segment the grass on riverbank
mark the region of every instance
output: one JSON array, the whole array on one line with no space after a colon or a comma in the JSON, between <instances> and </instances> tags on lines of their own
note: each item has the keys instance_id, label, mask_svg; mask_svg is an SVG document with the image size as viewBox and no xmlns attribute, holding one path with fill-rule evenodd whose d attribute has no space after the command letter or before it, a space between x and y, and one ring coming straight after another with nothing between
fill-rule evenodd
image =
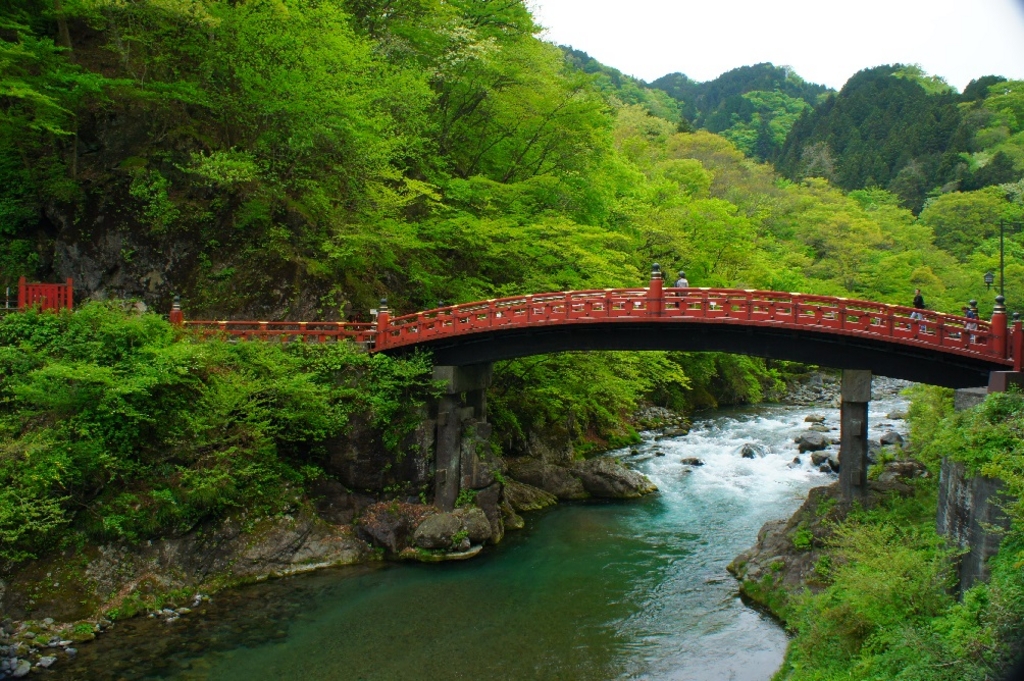
<instances>
[{"instance_id":1,"label":"grass on riverbank","mask_svg":"<svg viewBox=\"0 0 1024 681\"><path fill-rule=\"evenodd\" d=\"M930 468L932 475L916 482L913 496L893 496L872 510L854 512L836 526L816 569L828 585L818 594L806 593L790 601L784 617L795 636L775 681L910 679L922 681L970 681L999 678L1024 632L1024 523L1019 502L1009 510L1013 524L993 562L990 583L973 586L959 603L952 595L954 553L935 532L938 466L945 455L967 462L973 472L1001 478L1016 498L1020 499L1024 455L1024 396L1018 394L994 395L977 409L953 414L949 391L917 387L910 416L916 456Z\"/></svg>"}]
</instances>

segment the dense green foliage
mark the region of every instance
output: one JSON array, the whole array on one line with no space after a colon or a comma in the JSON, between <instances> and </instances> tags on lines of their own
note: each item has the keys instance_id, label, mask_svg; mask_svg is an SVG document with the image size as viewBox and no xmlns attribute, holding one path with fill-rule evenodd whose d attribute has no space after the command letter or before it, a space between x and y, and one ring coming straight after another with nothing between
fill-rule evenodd
<instances>
[{"instance_id":1,"label":"dense green foliage","mask_svg":"<svg viewBox=\"0 0 1024 681\"><path fill-rule=\"evenodd\" d=\"M975 409L954 414L949 390L915 387L911 422L917 457L927 464L933 476L918 480L913 497L894 496L877 509L856 512L836 528L830 544L815 568L828 586L820 593L799 598L784 614L796 635L777 680L875 679L915 679L931 681L978 681L997 678L1017 651L1013 645L1024 637L1024 506L1020 501L1024 492L1024 395L1014 393L993 395ZM951 596L955 552L934 532L938 470L944 455L965 462L972 473L1000 478L1016 502L1008 509L1012 526L991 566L991 581L974 585L959 602Z\"/></svg>"},{"instance_id":2,"label":"dense green foliage","mask_svg":"<svg viewBox=\"0 0 1024 681\"><path fill-rule=\"evenodd\" d=\"M175 329L155 315L131 315L112 306L92 303L71 314L13 314L0 318L0 562L15 561L80 539L133 541L187 531L203 521L242 508L254 517L288 510L304 500L303 485L321 476L325 441L347 431L353 418L360 418L384 434L397 457L401 438L418 425L418 407L431 395L430 364L424 357L403 361L359 352L348 344L283 346L260 343L197 342L177 337Z\"/></svg>"},{"instance_id":3,"label":"dense green foliage","mask_svg":"<svg viewBox=\"0 0 1024 681\"><path fill-rule=\"evenodd\" d=\"M776 159L779 170L790 177L823 176L846 190L881 186L900 196L902 204L919 213L929 197L957 190L971 190L1018 181L1024 173L1024 139L1020 122L1022 83L989 76L972 82L961 96L939 79L924 75L919 68L896 65L871 68L854 75L839 92L797 120Z\"/></svg>"},{"instance_id":4,"label":"dense green foliage","mask_svg":"<svg viewBox=\"0 0 1024 681\"><path fill-rule=\"evenodd\" d=\"M541 356L501 363L496 367L495 382L488 408L504 451L522 450L531 433L542 433L568 439L580 453L617 446L637 437L627 420L643 402L652 402L684 412L726 404L757 403L781 393L789 366L769 367L759 360L743 356L712 354L615 352L604 354L565 354Z\"/></svg>"},{"instance_id":5,"label":"dense green foliage","mask_svg":"<svg viewBox=\"0 0 1024 681\"><path fill-rule=\"evenodd\" d=\"M766 63L732 69L709 82L698 83L679 73L670 74L651 82L650 87L665 92L680 102L683 116L695 126L720 134L732 141L746 154L764 161L774 158L780 151L792 126L803 111L811 108L830 91L826 87L805 82L790 69Z\"/></svg>"}]
</instances>

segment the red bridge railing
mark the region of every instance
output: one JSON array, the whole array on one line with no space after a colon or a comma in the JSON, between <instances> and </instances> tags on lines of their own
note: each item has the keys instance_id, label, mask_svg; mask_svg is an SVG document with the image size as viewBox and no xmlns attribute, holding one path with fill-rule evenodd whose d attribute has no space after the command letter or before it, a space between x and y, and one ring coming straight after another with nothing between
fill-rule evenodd
<instances>
[{"instance_id":1,"label":"red bridge railing","mask_svg":"<svg viewBox=\"0 0 1024 681\"><path fill-rule=\"evenodd\" d=\"M178 306L172 311L170 319L205 335L223 333L243 339L294 340L321 342L349 338L375 352L411 346L433 340L514 328L574 324L645 322L675 324L692 322L786 328L877 339L905 345L930 347L943 352L983 358L1019 370L1024 359L1024 334L1019 320L1009 329L1005 309L1000 298L990 321L876 302L797 293L733 289L695 288L663 288L659 272L649 287L542 293L454 305L392 318L383 300L374 323L321 322L185 321Z\"/></svg>"},{"instance_id":2,"label":"red bridge railing","mask_svg":"<svg viewBox=\"0 0 1024 681\"><path fill-rule=\"evenodd\" d=\"M218 334L225 334L245 340L273 340L281 342L301 341L322 343L350 339L358 343L372 344L375 334L373 323L325 322L280 322L258 321L189 321L182 321L186 327L194 330L205 336L214 336Z\"/></svg>"}]
</instances>

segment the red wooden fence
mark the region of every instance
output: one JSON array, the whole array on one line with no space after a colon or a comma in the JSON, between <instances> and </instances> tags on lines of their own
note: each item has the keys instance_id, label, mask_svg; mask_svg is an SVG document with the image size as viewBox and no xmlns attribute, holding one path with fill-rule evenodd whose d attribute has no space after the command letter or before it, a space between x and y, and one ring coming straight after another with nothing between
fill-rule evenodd
<instances>
[{"instance_id":1,"label":"red wooden fence","mask_svg":"<svg viewBox=\"0 0 1024 681\"><path fill-rule=\"evenodd\" d=\"M73 280L69 277L64 284L27 283L25 277L21 277L19 281L18 296L18 309L23 310L34 307L45 310L73 309Z\"/></svg>"}]
</instances>

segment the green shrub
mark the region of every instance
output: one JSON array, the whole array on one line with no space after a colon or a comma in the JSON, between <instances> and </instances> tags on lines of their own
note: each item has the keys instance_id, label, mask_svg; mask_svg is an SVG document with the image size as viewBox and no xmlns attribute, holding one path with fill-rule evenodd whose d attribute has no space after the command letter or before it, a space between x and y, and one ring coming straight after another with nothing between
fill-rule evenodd
<instances>
[{"instance_id":1,"label":"green shrub","mask_svg":"<svg viewBox=\"0 0 1024 681\"><path fill-rule=\"evenodd\" d=\"M814 537L813 532L803 524L801 524L794 533L792 537L792 541L795 548L799 550L808 550L811 548Z\"/></svg>"},{"instance_id":2,"label":"green shrub","mask_svg":"<svg viewBox=\"0 0 1024 681\"><path fill-rule=\"evenodd\" d=\"M59 544L71 529L101 540L118 538L130 541L188 530L201 522L244 507L259 515L292 505L298 490L319 471L320 442L345 433L354 414L376 427L393 453L420 420L419 407L432 393L429 358L396 359L368 355L345 343L327 345L203 342L182 335L157 315L128 313L115 304L89 303L74 313L5 315L0 325L0 559L18 562Z\"/></svg>"}]
</instances>

